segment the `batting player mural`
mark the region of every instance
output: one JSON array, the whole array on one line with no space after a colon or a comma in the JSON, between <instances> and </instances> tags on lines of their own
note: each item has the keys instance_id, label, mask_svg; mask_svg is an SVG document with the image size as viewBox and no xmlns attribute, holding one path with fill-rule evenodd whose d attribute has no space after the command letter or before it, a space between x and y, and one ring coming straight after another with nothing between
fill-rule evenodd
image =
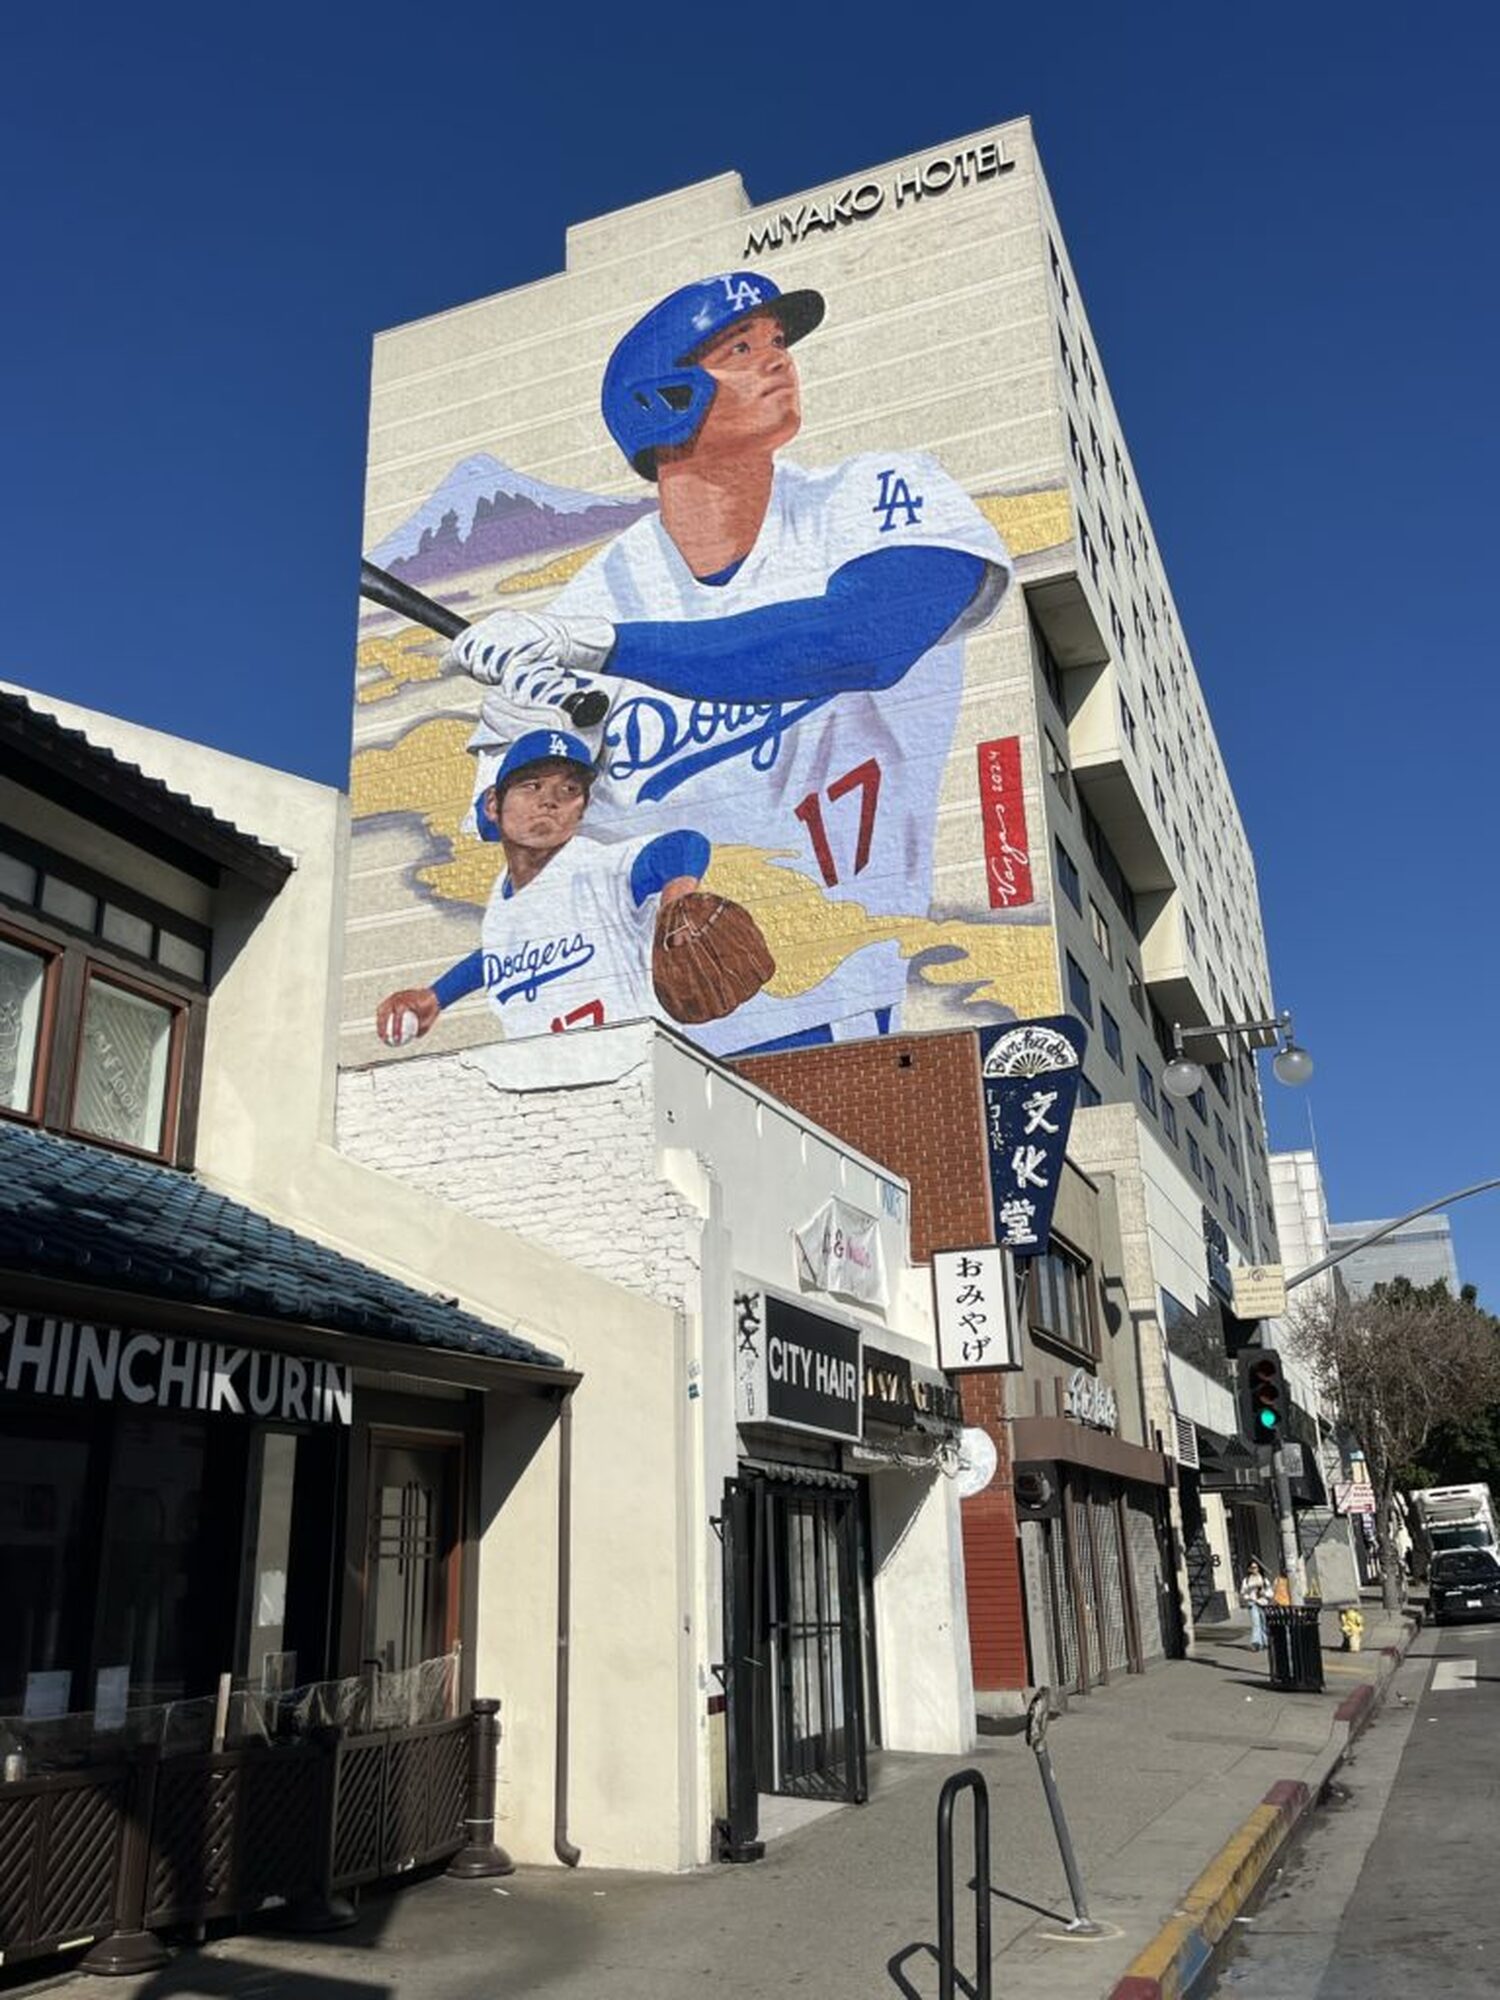
<instances>
[{"instance_id":1,"label":"batting player mural","mask_svg":"<svg viewBox=\"0 0 1500 2000\"><path fill-rule=\"evenodd\" d=\"M803 416L795 350L824 320L824 297L738 270L686 286L661 301L620 339L605 370L601 409L612 439L657 499L570 575L543 611L507 607L456 633L442 663L479 683L472 829L503 844L507 871L489 899L480 948L427 988L402 989L380 1005L376 1027L392 1043L427 1031L445 1005L482 987L509 1037L656 1013L694 1024L695 1038L722 1055L884 1033L897 1027L908 974L900 926L930 911L937 799L962 694L964 640L995 614L1013 578L1012 560L994 524L929 456L878 451L812 470L782 457ZM849 943L813 978L782 978L761 929L782 930L812 902L849 918ZM761 856L744 909L700 888L714 855ZM511 830L542 780L559 792L544 840ZM669 912L691 896L676 981L666 971Z\"/></svg>"}]
</instances>

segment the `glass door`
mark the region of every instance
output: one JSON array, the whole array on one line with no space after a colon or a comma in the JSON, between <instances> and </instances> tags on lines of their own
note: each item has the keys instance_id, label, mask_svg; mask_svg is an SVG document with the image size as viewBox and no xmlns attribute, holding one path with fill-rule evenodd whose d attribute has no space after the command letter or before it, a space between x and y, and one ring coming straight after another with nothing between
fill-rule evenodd
<instances>
[{"instance_id":1,"label":"glass door","mask_svg":"<svg viewBox=\"0 0 1500 2000\"><path fill-rule=\"evenodd\" d=\"M459 1633L461 1548L459 1495L462 1454L461 1440L371 1431L363 1660L386 1673L400 1672L453 1652Z\"/></svg>"}]
</instances>

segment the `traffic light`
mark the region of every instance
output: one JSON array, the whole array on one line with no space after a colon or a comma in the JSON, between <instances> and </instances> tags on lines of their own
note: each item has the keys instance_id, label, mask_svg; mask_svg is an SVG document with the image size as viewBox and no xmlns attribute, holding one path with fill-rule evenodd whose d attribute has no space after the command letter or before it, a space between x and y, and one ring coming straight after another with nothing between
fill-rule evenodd
<instances>
[{"instance_id":1,"label":"traffic light","mask_svg":"<svg viewBox=\"0 0 1500 2000\"><path fill-rule=\"evenodd\" d=\"M1257 1347L1242 1350L1237 1358L1241 1417L1244 1435L1257 1445L1270 1446L1280 1442L1286 1428L1289 1398L1279 1355L1271 1348Z\"/></svg>"}]
</instances>

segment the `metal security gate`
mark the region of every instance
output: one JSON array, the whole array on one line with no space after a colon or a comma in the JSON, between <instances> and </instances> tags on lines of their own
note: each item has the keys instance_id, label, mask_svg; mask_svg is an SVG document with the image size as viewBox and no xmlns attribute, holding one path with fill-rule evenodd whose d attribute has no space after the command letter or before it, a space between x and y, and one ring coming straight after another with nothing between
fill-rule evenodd
<instances>
[{"instance_id":1,"label":"metal security gate","mask_svg":"<svg viewBox=\"0 0 1500 2000\"><path fill-rule=\"evenodd\" d=\"M845 1475L810 1471L781 1478L753 1473L728 1482L720 1528L724 1560L725 1659L719 1670L725 1693L728 1816L719 1829L719 1853L740 1861L759 1856L757 1795L764 1792L857 1804L868 1796L861 1604L862 1556L858 1483Z\"/></svg>"},{"instance_id":2,"label":"metal security gate","mask_svg":"<svg viewBox=\"0 0 1500 2000\"><path fill-rule=\"evenodd\" d=\"M866 1794L860 1631L857 1492L810 1490L767 1483L764 1488L767 1553L767 1632L772 1673L768 1676L773 1725L765 1745L773 1755L760 1766L762 1790L799 1796L859 1802Z\"/></svg>"},{"instance_id":3,"label":"metal security gate","mask_svg":"<svg viewBox=\"0 0 1500 2000\"><path fill-rule=\"evenodd\" d=\"M1164 1554L1155 1502L1137 1489L1128 1491L1125 1500L1131 1573L1134 1581L1143 1661L1161 1657L1170 1649L1170 1624L1163 1567Z\"/></svg>"},{"instance_id":4,"label":"metal security gate","mask_svg":"<svg viewBox=\"0 0 1500 2000\"><path fill-rule=\"evenodd\" d=\"M1052 1632L1054 1666L1061 1691L1071 1692L1079 1689L1081 1668L1076 1600L1069 1568L1065 1521L1060 1517L1044 1521Z\"/></svg>"},{"instance_id":5,"label":"metal security gate","mask_svg":"<svg viewBox=\"0 0 1500 2000\"><path fill-rule=\"evenodd\" d=\"M1090 1480L1087 1500L1090 1536L1096 1569L1096 1607L1100 1657L1105 1676L1126 1672L1130 1664L1130 1645L1119 1518L1112 1490L1099 1481Z\"/></svg>"}]
</instances>

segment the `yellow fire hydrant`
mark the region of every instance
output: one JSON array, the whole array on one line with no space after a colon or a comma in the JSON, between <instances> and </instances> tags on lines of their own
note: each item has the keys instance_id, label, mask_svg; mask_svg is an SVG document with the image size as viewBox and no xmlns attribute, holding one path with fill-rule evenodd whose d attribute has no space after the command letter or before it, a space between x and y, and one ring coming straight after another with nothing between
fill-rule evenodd
<instances>
[{"instance_id":1,"label":"yellow fire hydrant","mask_svg":"<svg viewBox=\"0 0 1500 2000\"><path fill-rule=\"evenodd\" d=\"M1350 1607L1342 1610L1339 1615L1339 1623L1343 1639L1344 1649L1351 1652L1361 1651L1364 1620L1362 1613L1356 1608Z\"/></svg>"}]
</instances>

